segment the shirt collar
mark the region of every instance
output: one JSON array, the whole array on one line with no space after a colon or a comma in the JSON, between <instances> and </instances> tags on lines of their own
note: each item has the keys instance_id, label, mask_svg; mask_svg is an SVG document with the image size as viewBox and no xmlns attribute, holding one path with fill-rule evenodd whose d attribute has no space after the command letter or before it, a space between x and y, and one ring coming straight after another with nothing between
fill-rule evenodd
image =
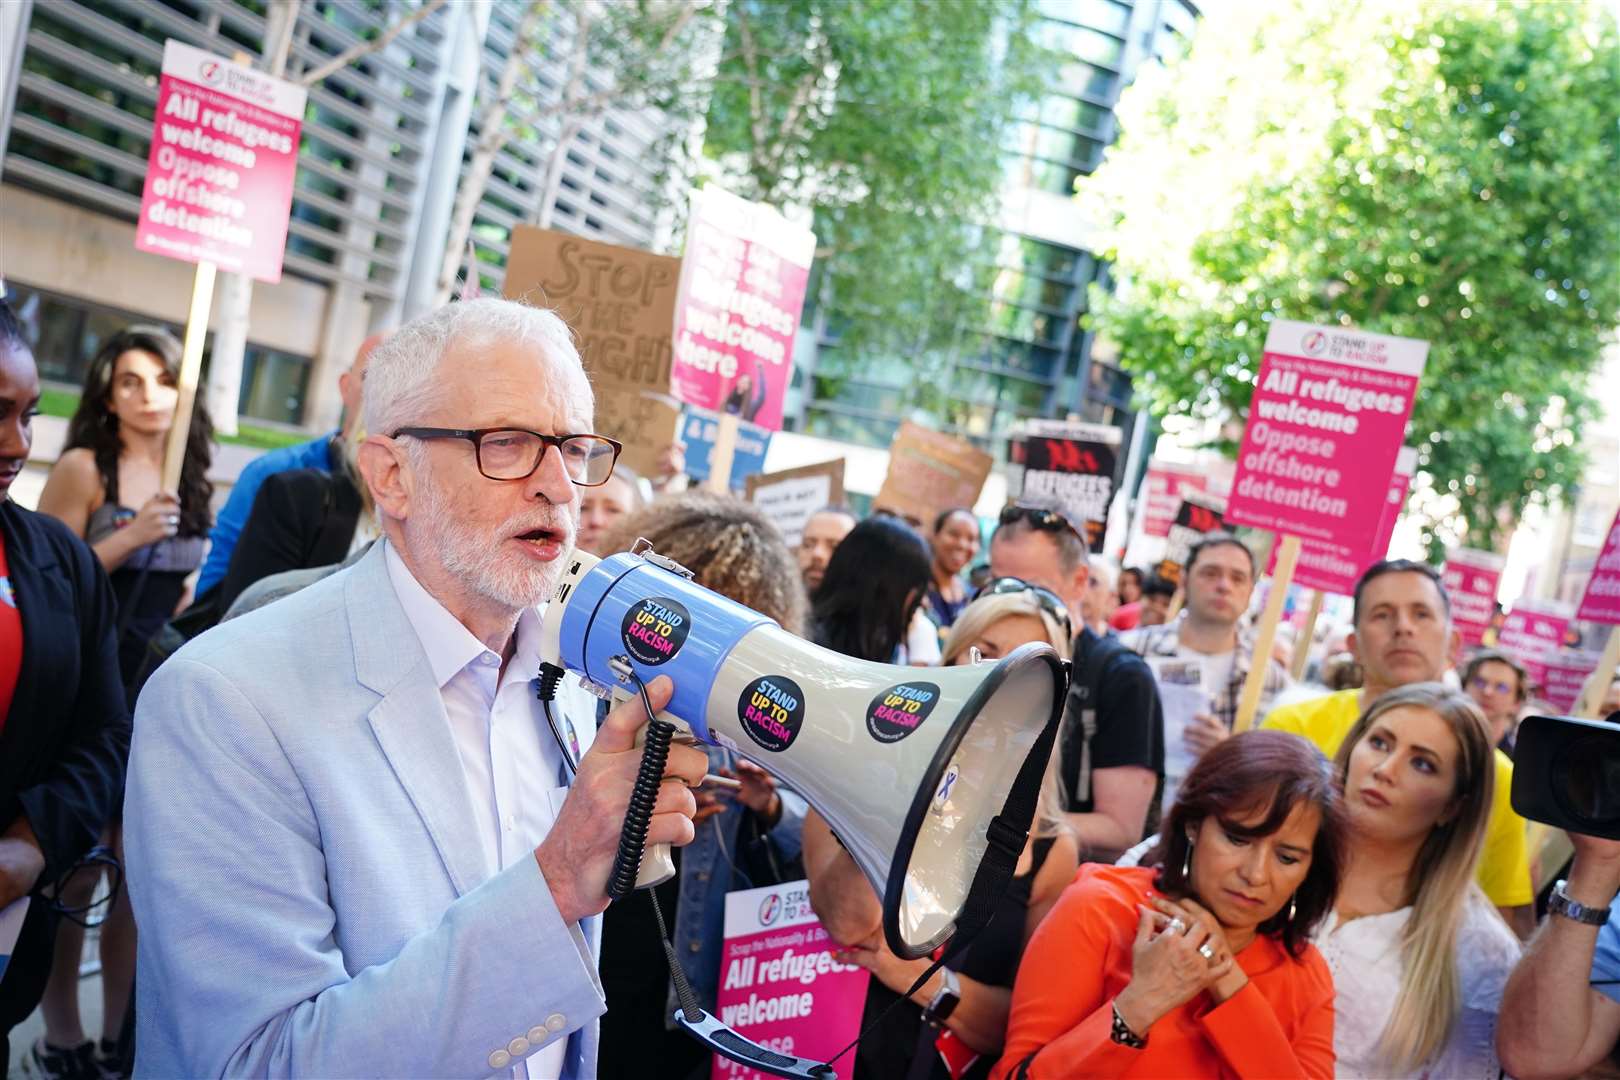
<instances>
[{"instance_id":1,"label":"shirt collar","mask_svg":"<svg viewBox=\"0 0 1620 1080\"><path fill-rule=\"evenodd\" d=\"M397 597L420 641L429 661L437 685L441 689L467 665L490 650L419 583L391 543L384 540L386 565Z\"/></svg>"}]
</instances>

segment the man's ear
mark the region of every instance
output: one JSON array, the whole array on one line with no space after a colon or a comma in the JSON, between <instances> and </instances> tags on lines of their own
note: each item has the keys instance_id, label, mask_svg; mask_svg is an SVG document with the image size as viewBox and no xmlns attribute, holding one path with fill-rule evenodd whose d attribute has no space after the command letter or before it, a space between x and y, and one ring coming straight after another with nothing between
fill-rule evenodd
<instances>
[{"instance_id":1,"label":"man's ear","mask_svg":"<svg viewBox=\"0 0 1620 1080\"><path fill-rule=\"evenodd\" d=\"M1073 574L1073 595L1077 597L1084 597L1089 583L1089 569L1086 562L1083 558Z\"/></svg>"},{"instance_id":2,"label":"man's ear","mask_svg":"<svg viewBox=\"0 0 1620 1080\"><path fill-rule=\"evenodd\" d=\"M363 482L367 485L377 509L384 515L400 520L408 518L415 481L404 449L393 439L380 435L369 435L358 448L357 461Z\"/></svg>"},{"instance_id":3,"label":"man's ear","mask_svg":"<svg viewBox=\"0 0 1620 1080\"><path fill-rule=\"evenodd\" d=\"M1363 659L1359 649L1359 644L1357 632L1353 630L1346 636L1346 647L1357 664L1361 664Z\"/></svg>"}]
</instances>

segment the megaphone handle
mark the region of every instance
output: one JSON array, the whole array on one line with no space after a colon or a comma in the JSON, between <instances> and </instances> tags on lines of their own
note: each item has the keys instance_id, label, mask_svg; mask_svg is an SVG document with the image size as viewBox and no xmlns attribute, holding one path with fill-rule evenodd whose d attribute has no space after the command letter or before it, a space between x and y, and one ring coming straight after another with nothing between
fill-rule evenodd
<instances>
[{"instance_id":1,"label":"megaphone handle","mask_svg":"<svg viewBox=\"0 0 1620 1080\"><path fill-rule=\"evenodd\" d=\"M672 855L672 845L664 842L644 847L635 884L636 889L650 888L673 878L677 872ZM645 746L647 734L651 729L650 725L638 731L636 742ZM662 765L660 765L660 783L662 780ZM667 761L667 745L664 756Z\"/></svg>"},{"instance_id":2,"label":"megaphone handle","mask_svg":"<svg viewBox=\"0 0 1620 1080\"><path fill-rule=\"evenodd\" d=\"M606 891L611 900L622 900L636 888L641 877L641 866L650 822L663 777L671 740L676 730L674 724L653 715L646 726L641 765L630 797L618 848ZM664 859L669 860L667 845L657 845L664 848ZM669 875L674 873L673 863L669 862Z\"/></svg>"}]
</instances>

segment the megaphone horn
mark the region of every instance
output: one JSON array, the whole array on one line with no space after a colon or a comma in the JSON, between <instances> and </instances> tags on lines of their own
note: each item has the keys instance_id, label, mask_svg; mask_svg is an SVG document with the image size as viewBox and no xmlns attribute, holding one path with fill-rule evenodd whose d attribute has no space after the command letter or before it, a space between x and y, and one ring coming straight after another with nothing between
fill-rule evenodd
<instances>
[{"instance_id":1,"label":"megaphone horn","mask_svg":"<svg viewBox=\"0 0 1620 1080\"><path fill-rule=\"evenodd\" d=\"M1046 644L1025 645L998 662L926 669L853 660L796 637L775 622L691 581L689 575L639 541L634 551L600 559L579 551L572 555L542 622L542 656L606 695L627 697L641 681L669 674L675 694L660 717L688 737L727 748L759 765L804 798L822 815L882 899L884 936L896 955L912 960L927 955L952 935L979 876L1001 879L979 882L978 895L1003 891L1030 825L1038 786L1063 707L1067 669ZM667 856L649 850L636 884L651 885L674 873Z\"/></svg>"}]
</instances>

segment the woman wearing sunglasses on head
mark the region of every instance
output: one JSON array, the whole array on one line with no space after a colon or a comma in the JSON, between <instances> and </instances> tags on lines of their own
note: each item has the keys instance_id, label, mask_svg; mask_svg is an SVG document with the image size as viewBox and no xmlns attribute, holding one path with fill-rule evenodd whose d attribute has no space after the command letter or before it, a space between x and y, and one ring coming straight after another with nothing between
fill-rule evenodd
<instances>
[{"instance_id":1,"label":"woman wearing sunglasses on head","mask_svg":"<svg viewBox=\"0 0 1620 1080\"><path fill-rule=\"evenodd\" d=\"M907 1002L888 1012L857 1050L855 1080L979 1080L987 1076L1004 1040L1012 984L1025 943L1074 874L1079 853L1074 838L1063 822L1055 768L1049 767L1028 842L990 924L947 969L941 969ZM927 958L908 962L895 956L883 942L878 897L819 817L806 826L805 846L812 904L834 938L847 945L838 957L872 972L863 1025L889 1008L932 964ZM1050 593L1024 588L976 598L959 615L943 648L945 666L971 663L975 651L984 660L996 660L1031 641L1048 644L1067 659L1071 637L1066 614Z\"/></svg>"},{"instance_id":2,"label":"woman wearing sunglasses on head","mask_svg":"<svg viewBox=\"0 0 1620 1080\"><path fill-rule=\"evenodd\" d=\"M1334 988L1326 963L1308 941L1337 892L1344 824L1330 766L1306 741L1282 733L1263 731L1240 734L1209 750L1190 773L1166 819L1152 868L1085 865L1027 945L1014 990L1005 1050L992 1077L1043 1080L1084 1076L1163 1077L1332 1077Z\"/></svg>"}]
</instances>

